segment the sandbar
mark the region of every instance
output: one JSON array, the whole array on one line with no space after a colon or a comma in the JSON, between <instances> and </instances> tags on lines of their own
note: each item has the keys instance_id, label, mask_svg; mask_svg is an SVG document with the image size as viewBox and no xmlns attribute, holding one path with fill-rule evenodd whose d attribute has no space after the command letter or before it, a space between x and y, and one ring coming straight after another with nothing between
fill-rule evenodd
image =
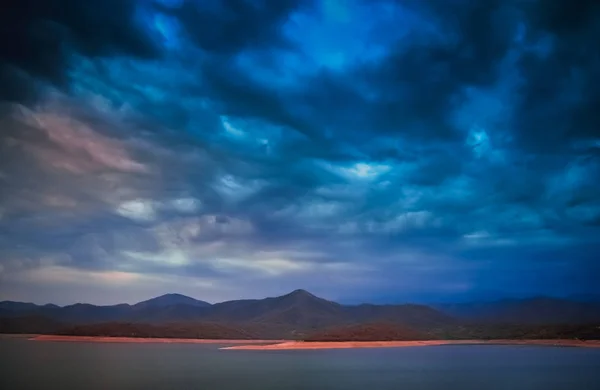
<instances>
[{"instance_id":1,"label":"sandbar","mask_svg":"<svg viewBox=\"0 0 600 390\"><path fill-rule=\"evenodd\" d=\"M255 345L241 345L220 348L228 350L302 350L335 349L373 348L409 347L426 346L457 345L527 345L548 346L571 347L600 347L600 340L591 340L587 341L558 339L556 340L436 340L414 341L362 341L364 342L346 341L316 342L292 341L286 341L278 343Z\"/></svg>"},{"instance_id":2,"label":"sandbar","mask_svg":"<svg viewBox=\"0 0 600 390\"><path fill-rule=\"evenodd\" d=\"M237 340L229 339L195 339L173 338L152 338L130 337L110 337L88 336L72 336L50 335L39 335L34 337L29 338L29 340L38 341L63 342L82 342L105 343L179 343L202 344L264 344L281 343L286 340L269 340L241 339Z\"/></svg>"},{"instance_id":3,"label":"sandbar","mask_svg":"<svg viewBox=\"0 0 600 390\"><path fill-rule=\"evenodd\" d=\"M235 345L219 348L227 350L307 350L330 349L379 348L455 345L532 345L543 346L600 348L600 340L573 340L569 339L521 340L435 340L409 341L336 341L314 342L281 340L231 339L199 339L165 338L115 337L81 336L43 335L31 335L30 340L36 341L59 342L121 343L177 343L200 344L220 344Z\"/></svg>"}]
</instances>

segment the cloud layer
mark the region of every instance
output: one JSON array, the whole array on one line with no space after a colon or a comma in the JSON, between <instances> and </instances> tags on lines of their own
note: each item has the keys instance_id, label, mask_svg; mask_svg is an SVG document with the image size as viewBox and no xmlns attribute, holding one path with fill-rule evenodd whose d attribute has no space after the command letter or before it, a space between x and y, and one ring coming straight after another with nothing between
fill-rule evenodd
<instances>
[{"instance_id":1,"label":"cloud layer","mask_svg":"<svg viewBox=\"0 0 600 390\"><path fill-rule=\"evenodd\" d=\"M31 0L15 2L0 17L0 298L66 303L83 300L98 302L133 301L172 290L215 301L240 297L274 295L299 287L342 301L456 300L489 297L597 292L600 221L600 97L600 54L592 43L600 40L600 8L595 1L455 1L441 2L362 0L317 2L224 0L208 5L199 1L120 1Z\"/></svg>"}]
</instances>

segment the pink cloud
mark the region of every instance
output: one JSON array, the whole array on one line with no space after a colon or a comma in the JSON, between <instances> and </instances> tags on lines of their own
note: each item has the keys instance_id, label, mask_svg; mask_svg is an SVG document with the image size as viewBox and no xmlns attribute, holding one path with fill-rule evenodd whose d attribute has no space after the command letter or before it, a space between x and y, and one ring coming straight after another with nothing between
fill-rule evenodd
<instances>
[{"instance_id":1,"label":"pink cloud","mask_svg":"<svg viewBox=\"0 0 600 390\"><path fill-rule=\"evenodd\" d=\"M66 113L45 109L41 109L36 111L22 110L27 122L36 129L44 133L51 142L60 149L60 151L50 146L40 146L28 145L29 150L42 162L60 170L64 170L73 173L88 173L107 170L114 170L123 172L144 173L149 171L148 167L132 158L122 141L107 136L99 132L91 125L71 117Z\"/></svg>"}]
</instances>

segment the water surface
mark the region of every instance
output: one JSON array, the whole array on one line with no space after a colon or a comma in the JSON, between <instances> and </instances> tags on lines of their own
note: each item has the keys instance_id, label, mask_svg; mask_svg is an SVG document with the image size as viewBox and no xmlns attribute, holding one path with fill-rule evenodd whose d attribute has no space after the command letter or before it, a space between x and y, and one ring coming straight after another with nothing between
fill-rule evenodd
<instances>
[{"instance_id":1,"label":"water surface","mask_svg":"<svg viewBox=\"0 0 600 390\"><path fill-rule=\"evenodd\" d=\"M215 345L185 344L124 344L39 342L22 339L0 339L0 389L90 389L123 389L282 390L360 390L384 390L391 389L414 390L483 390L519 390L524 389L557 390L600 389L600 349L523 346L444 346L374 349L299 351L222 351Z\"/></svg>"}]
</instances>

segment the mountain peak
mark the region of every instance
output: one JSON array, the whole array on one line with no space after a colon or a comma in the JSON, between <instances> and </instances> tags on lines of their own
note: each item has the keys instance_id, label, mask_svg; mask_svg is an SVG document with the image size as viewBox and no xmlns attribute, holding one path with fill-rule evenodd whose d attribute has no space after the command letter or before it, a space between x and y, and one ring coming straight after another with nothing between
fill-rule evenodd
<instances>
[{"instance_id":1,"label":"mountain peak","mask_svg":"<svg viewBox=\"0 0 600 390\"><path fill-rule=\"evenodd\" d=\"M199 307L203 307L210 306L210 304L206 302L194 299L188 296L176 293L169 293L148 300L137 303L135 306L140 307L164 307L174 305L189 305Z\"/></svg>"},{"instance_id":2,"label":"mountain peak","mask_svg":"<svg viewBox=\"0 0 600 390\"><path fill-rule=\"evenodd\" d=\"M182 294L176 293L168 293L164 294L153 299L166 298L174 298L181 299L179 298L188 299L195 299L188 296Z\"/></svg>"},{"instance_id":3,"label":"mountain peak","mask_svg":"<svg viewBox=\"0 0 600 390\"><path fill-rule=\"evenodd\" d=\"M317 296L303 289L297 289L287 294L277 298L287 301L301 302L306 303L310 302L315 303L325 303L329 304L333 302L323 298Z\"/></svg>"},{"instance_id":4,"label":"mountain peak","mask_svg":"<svg viewBox=\"0 0 600 390\"><path fill-rule=\"evenodd\" d=\"M297 289L287 294L287 296L306 297L312 297L317 298L315 295L303 289Z\"/></svg>"}]
</instances>

